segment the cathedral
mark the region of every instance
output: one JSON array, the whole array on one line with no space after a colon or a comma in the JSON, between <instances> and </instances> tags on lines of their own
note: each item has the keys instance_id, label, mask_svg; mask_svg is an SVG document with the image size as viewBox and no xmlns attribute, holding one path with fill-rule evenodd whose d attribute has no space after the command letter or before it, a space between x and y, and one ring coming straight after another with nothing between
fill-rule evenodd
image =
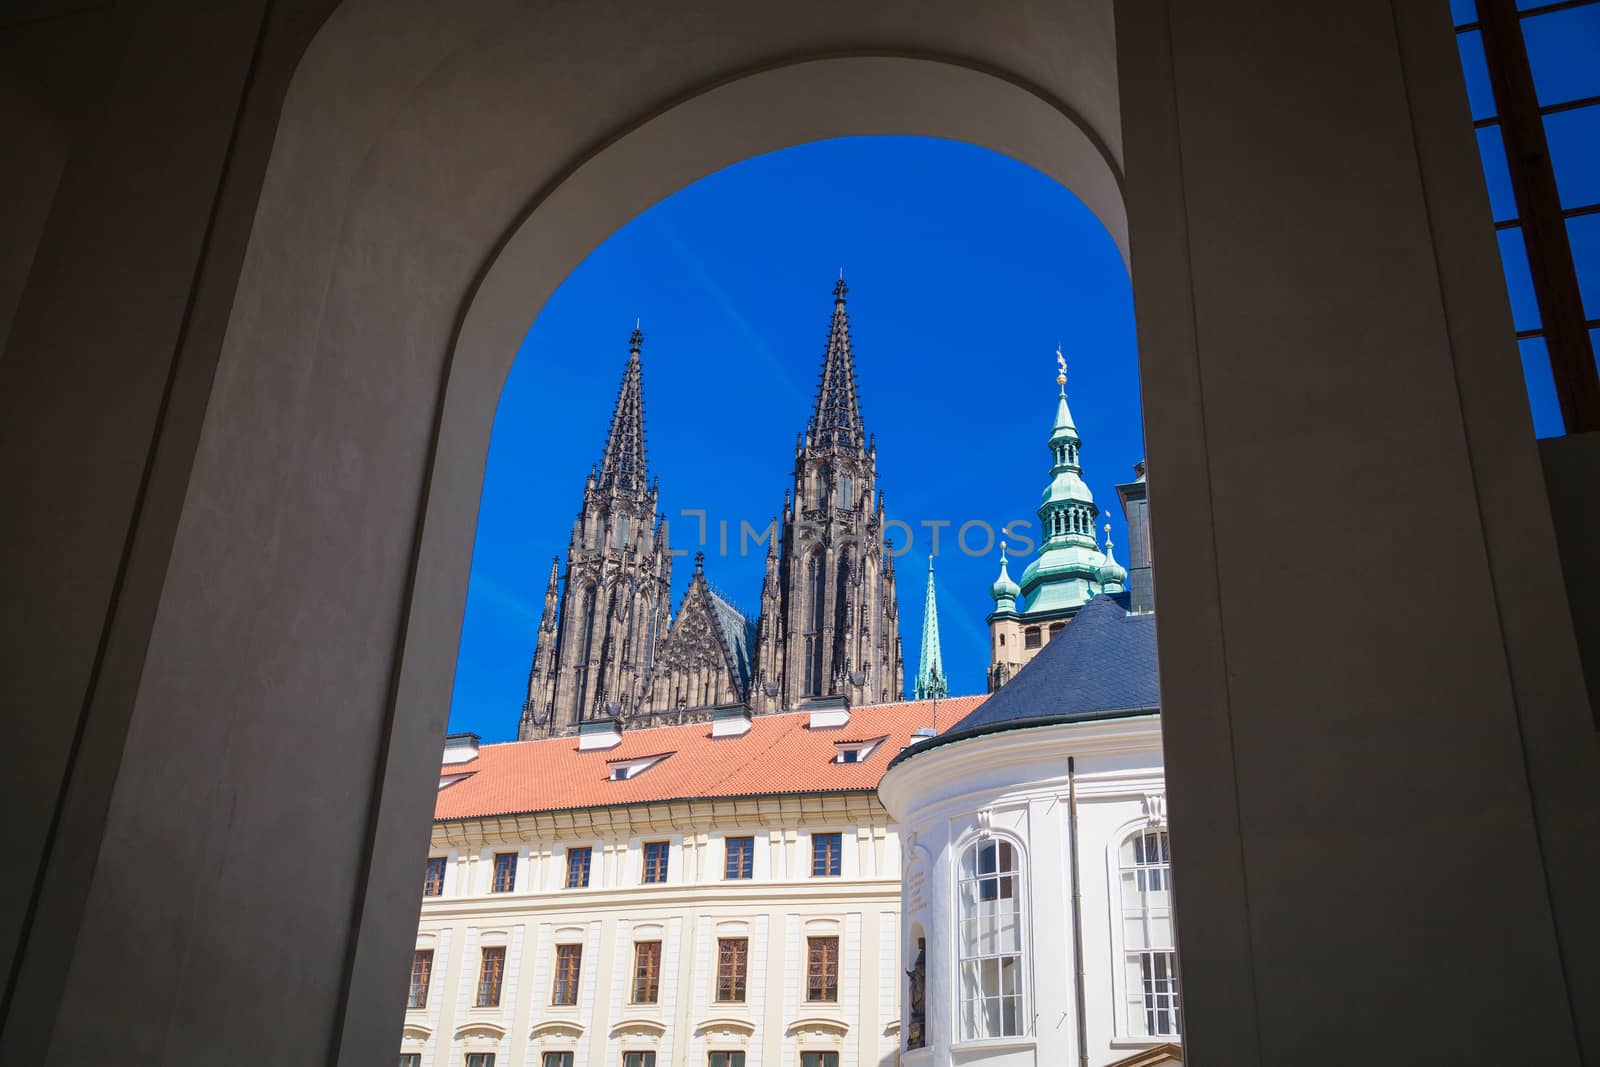
<instances>
[{"instance_id":1,"label":"cathedral","mask_svg":"<svg viewBox=\"0 0 1600 1067\"><path fill-rule=\"evenodd\" d=\"M902 699L904 683L893 561L884 540L885 506L877 485L875 441L867 434L860 411L843 279L834 288L834 305L814 410L796 442L792 478L769 544L758 619L753 621L716 590L706 577L704 553L696 553L693 577L675 618L671 612L671 551L657 483L647 470L641 361L642 334L635 328L601 460L589 473L566 553L565 574L559 558L552 560L519 729L519 740L572 732L585 720L616 717L638 727L709 720L715 708L741 704L757 714L791 710L808 701L831 698L854 705Z\"/></svg>"}]
</instances>

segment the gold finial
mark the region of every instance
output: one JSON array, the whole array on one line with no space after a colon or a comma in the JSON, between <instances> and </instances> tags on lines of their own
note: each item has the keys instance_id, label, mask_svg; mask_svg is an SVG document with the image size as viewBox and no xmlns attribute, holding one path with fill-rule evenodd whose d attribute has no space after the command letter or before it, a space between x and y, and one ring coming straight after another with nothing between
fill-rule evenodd
<instances>
[{"instance_id":1,"label":"gold finial","mask_svg":"<svg viewBox=\"0 0 1600 1067\"><path fill-rule=\"evenodd\" d=\"M1058 365L1058 374L1056 380L1063 390L1067 380L1066 375L1067 368L1065 359L1061 347L1058 343L1055 353Z\"/></svg>"}]
</instances>

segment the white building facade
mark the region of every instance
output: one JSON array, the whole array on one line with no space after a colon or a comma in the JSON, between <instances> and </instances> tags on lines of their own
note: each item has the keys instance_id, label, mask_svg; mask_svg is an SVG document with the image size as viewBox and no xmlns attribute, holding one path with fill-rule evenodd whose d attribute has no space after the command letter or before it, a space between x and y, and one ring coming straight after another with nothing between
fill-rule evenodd
<instances>
[{"instance_id":1,"label":"white building facade","mask_svg":"<svg viewBox=\"0 0 1600 1067\"><path fill-rule=\"evenodd\" d=\"M905 1066L960 1064L1053 1066L1181 1063L1181 1000L1177 971L1160 723L1155 687L1153 617L1126 611L1127 596L1094 598L1061 634L984 706L941 737L920 742L892 762L878 792L902 832L904 866L901 946L909 973L903 986Z\"/></svg>"},{"instance_id":2,"label":"white building facade","mask_svg":"<svg viewBox=\"0 0 1600 1067\"><path fill-rule=\"evenodd\" d=\"M733 711L712 724L642 730L595 740L591 735L446 751L398 1062L404 1067L887 1067L900 1061L900 839L873 790L885 767L933 713L927 702L756 717ZM973 709L983 697L941 701L944 721Z\"/></svg>"}]
</instances>

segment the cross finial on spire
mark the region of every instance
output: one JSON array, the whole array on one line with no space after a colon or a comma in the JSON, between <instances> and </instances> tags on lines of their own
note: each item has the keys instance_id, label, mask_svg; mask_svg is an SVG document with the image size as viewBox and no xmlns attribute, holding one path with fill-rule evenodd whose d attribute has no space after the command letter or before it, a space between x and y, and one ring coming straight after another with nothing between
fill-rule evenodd
<instances>
[{"instance_id":1,"label":"cross finial on spire","mask_svg":"<svg viewBox=\"0 0 1600 1067\"><path fill-rule=\"evenodd\" d=\"M630 352L633 356L639 355L642 345L643 336L640 326L640 319L636 317L636 321L635 326L630 336L629 344Z\"/></svg>"},{"instance_id":2,"label":"cross finial on spire","mask_svg":"<svg viewBox=\"0 0 1600 1067\"><path fill-rule=\"evenodd\" d=\"M834 288L833 293L835 297L836 303L844 303L848 288L843 276L843 268L840 268L839 277Z\"/></svg>"}]
</instances>

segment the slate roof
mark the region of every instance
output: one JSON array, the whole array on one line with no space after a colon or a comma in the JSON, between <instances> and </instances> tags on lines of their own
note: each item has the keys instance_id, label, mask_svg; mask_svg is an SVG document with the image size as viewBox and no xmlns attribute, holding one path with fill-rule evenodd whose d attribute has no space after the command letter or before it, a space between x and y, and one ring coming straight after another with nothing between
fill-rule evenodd
<instances>
[{"instance_id":1,"label":"slate roof","mask_svg":"<svg viewBox=\"0 0 1600 1067\"><path fill-rule=\"evenodd\" d=\"M439 790L434 820L447 821L512 814L591 808L698 798L723 798L801 793L864 792L874 790L894 753L909 743L912 730L932 725L933 701L908 701L852 708L848 726L811 730L807 711L754 717L749 732L737 737L712 738L710 723L624 731L621 743L614 748L580 751L575 737L486 745L472 761L443 766L442 775L466 777ZM862 763L834 764L838 742L887 736L886 740ZM609 781L609 763L665 753L671 756L632 779ZM938 700L940 723L958 721L986 701L985 694Z\"/></svg>"},{"instance_id":2,"label":"slate roof","mask_svg":"<svg viewBox=\"0 0 1600 1067\"><path fill-rule=\"evenodd\" d=\"M708 582L707 592L712 609L712 616L720 631L726 648L731 652L740 687L747 688L752 675L753 648L755 643L756 623L741 613L735 606L711 589Z\"/></svg>"},{"instance_id":3,"label":"slate roof","mask_svg":"<svg viewBox=\"0 0 1600 1067\"><path fill-rule=\"evenodd\" d=\"M1160 709L1154 614L1129 614L1127 593L1094 596L1048 644L991 698L952 729L901 754L894 763L940 745L1004 730L1155 712Z\"/></svg>"}]
</instances>

